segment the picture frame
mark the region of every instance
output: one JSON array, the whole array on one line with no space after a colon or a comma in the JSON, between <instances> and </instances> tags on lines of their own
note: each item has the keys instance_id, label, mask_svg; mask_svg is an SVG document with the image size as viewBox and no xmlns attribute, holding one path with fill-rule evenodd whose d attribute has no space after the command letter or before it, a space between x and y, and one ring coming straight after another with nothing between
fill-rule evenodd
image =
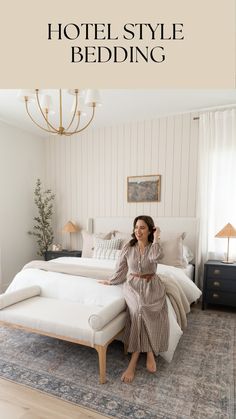
<instances>
[{"instance_id":1,"label":"picture frame","mask_svg":"<svg viewBox=\"0 0 236 419\"><path fill-rule=\"evenodd\" d=\"M161 186L161 175L156 175L131 176L127 177L127 201L131 203L134 202L138 203L139 202L160 202Z\"/></svg>"}]
</instances>

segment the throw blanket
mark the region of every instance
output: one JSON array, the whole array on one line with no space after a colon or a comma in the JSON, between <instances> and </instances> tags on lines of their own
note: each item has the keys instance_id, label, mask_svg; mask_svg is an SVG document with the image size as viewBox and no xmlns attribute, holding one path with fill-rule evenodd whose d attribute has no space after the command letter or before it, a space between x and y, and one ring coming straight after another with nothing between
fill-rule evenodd
<instances>
[{"instance_id":1,"label":"throw blanket","mask_svg":"<svg viewBox=\"0 0 236 419\"><path fill-rule=\"evenodd\" d=\"M102 268L87 266L74 265L72 264L57 263L50 261L46 261L36 260L30 262L23 267L23 269L38 269L72 275L81 276L98 279L107 279L111 276L115 269L106 268Z\"/></svg>"},{"instance_id":2,"label":"throw blanket","mask_svg":"<svg viewBox=\"0 0 236 419\"><path fill-rule=\"evenodd\" d=\"M162 275L158 275L161 280L164 284L166 289L166 293L168 296L171 302L177 317L177 321L182 330L187 326L187 319L186 314L190 312L190 305L181 287L176 279Z\"/></svg>"}]
</instances>

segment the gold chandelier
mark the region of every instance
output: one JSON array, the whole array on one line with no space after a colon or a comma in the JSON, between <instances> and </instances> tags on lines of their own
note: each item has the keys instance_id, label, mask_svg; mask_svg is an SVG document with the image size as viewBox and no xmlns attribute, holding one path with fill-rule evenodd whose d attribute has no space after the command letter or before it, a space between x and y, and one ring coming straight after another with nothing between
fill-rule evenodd
<instances>
[{"instance_id":1,"label":"gold chandelier","mask_svg":"<svg viewBox=\"0 0 236 419\"><path fill-rule=\"evenodd\" d=\"M49 119L49 114L55 113L52 107L52 99L50 95L42 93L39 89L33 90L20 90L18 96L21 101L24 101L27 114L33 123L41 129L51 134L70 136L79 133L87 128L91 123L94 118L96 106L100 105L100 96L98 91L96 90L79 91L79 89L72 89L67 91L67 93L74 96L74 103L71 111L73 115L66 119L69 119L66 128L62 125L65 125L65 119L63 113L63 98L62 89L58 89L59 119L59 127L56 127ZM37 109L44 123L44 126L37 122L32 115L32 111L29 110L29 103L35 101L37 105ZM85 124L85 125L81 127L81 116L84 114L83 109L86 105L92 108L90 118Z\"/></svg>"}]
</instances>

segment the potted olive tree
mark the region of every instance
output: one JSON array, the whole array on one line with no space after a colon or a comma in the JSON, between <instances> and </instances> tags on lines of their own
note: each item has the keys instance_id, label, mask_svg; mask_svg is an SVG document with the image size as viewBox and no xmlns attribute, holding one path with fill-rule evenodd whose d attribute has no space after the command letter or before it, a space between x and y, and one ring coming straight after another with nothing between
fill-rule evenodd
<instances>
[{"instance_id":1,"label":"potted olive tree","mask_svg":"<svg viewBox=\"0 0 236 419\"><path fill-rule=\"evenodd\" d=\"M53 235L53 230L51 224L52 220L53 208L53 201L55 196L50 189L44 190L43 192L42 187L41 180L37 178L36 186L34 192L34 201L38 209L38 215L34 217L35 224L33 227L33 231L29 231L28 233L36 237L37 243L39 247L38 255L44 256L46 251L48 250L53 241L54 236Z\"/></svg>"}]
</instances>

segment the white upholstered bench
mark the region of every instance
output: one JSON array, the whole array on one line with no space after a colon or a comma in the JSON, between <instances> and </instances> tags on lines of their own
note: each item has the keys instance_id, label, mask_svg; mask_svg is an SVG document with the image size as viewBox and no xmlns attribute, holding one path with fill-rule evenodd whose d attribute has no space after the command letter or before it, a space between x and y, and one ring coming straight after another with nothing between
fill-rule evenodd
<instances>
[{"instance_id":1,"label":"white upholstered bench","mask_svg":"<svg viewBox=\"0 0 236 419\"><path fill-rule=\"evenodd\" d=\"M35 285L0 295L0 323L11 327L20 328L30 332L36 333L80 344L95 348L98 354L99 362L99 380L101 384L106 383L106 353L108 345L121 333L124 327L126 314L125 311L125 303L123 298L119 298L105 306L91 305L87 305L76 302L52 298L48 298L40 296L41 288Z\"/></svg>"}]
</instances>

